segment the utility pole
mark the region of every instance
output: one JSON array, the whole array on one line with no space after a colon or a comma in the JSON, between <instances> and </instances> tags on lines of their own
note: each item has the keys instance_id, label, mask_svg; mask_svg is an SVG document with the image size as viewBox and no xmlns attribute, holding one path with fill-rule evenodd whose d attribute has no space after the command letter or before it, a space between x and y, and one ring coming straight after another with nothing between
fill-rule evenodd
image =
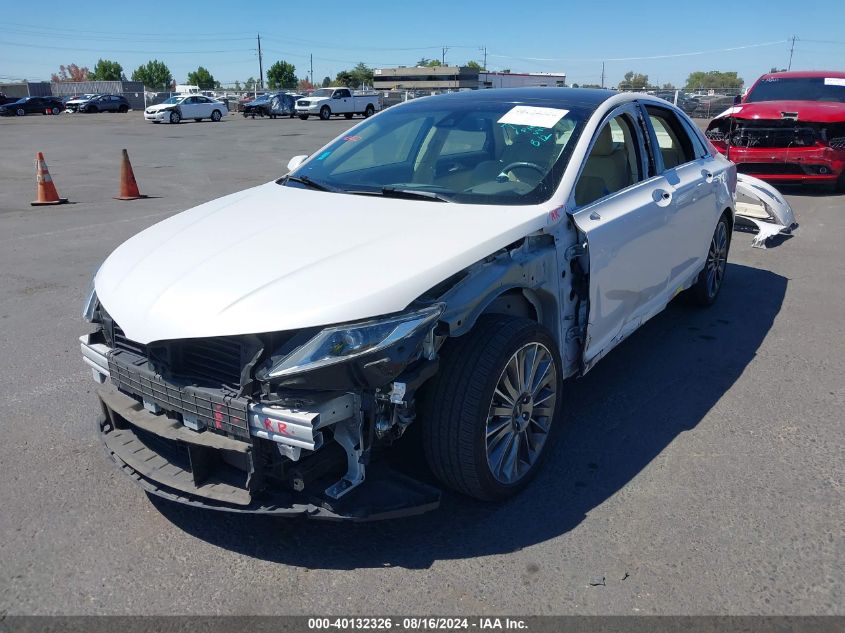
<instances>
[{"instance_id":1,"label":"utility pole","mask_svg":"<svg viewBox=\"0 0 845 633\"><path fill-rule=\"evenodd\" d=\"M791 70L791 66L792 62L794 47L796 36L793 35L791 39L791 45L789 58L788 69L786 70Z\"/></svg>"},{"instance_id":2,"label":"utility pole","mask_svg":"<svg viewBox=\"0 0 845 633\"><path fill-rule=\"evenodd\" d=\"M601 83L601 87L604 88L605 86L605 62L602 62Z\"/></svg>"},{"instance_id":3,"label":"utility pole","mask_svg":"<svg viewBox=\"0 0 845 633\"><path fill-rule=\"evenodd\" d=\"M482 66L485 71L487 70L487 51L486 46L482 46L478 49L483 53L483 66Z\"/></svg>"},{"instance_id":4,"label":"utility pole","mask_svg":"<svg viewBox=\"0 0 845 633\"><path fill-rule=\"evenodd\" d=\"M260 37L259 33L257 37L258 45L259 72L259 82L261 90L265 89L264 88L263 75L263 60L262 55Z\"/></svg>"},{"instance_id":5,"label":"utility pole","mask_svg":"<svg viewBox=\"0 0 845 633\"><path fill-rule=\"evenodd\" d=\"M442 48L442 65L446 66L445 65L445 57L446 53L449 49L448 47L444 45Z\"/></svg>"},{"instance_id":6,"label":"utility pole","mask_svg":"<svg viewBox=\"0 0 845 633\"><path fill-rule=\"evenodd\" d=\"M314 87L314 80L313 61L313 54L310 54L310 82Z\"/></svg>"}]
</instances>

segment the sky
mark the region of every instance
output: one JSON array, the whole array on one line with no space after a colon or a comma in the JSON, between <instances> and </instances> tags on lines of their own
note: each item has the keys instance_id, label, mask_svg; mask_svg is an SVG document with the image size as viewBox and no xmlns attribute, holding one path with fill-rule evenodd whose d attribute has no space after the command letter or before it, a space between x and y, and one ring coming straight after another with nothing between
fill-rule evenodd
<instances>
[{"instance_id":1,"label":"sky","mask_svg":"<svg viewBox=\"0 0 845 633\"><path fill-rule=\"evenodd\" d=\"M627 70L647 74L651 83L682 85L690 72L697 70L738 71L748 84L773 67L785 68L789 63L791 40L795 35L792 69L845 70L845 0L822 0L799 4L782 0L731 2L662 2L657 9L651 2L524 2L497 0L429 0L422 2L367 0L311 3L273 2L208 2L78 3L41 0L27 3L9 2L0 19L0 82L19 80L47 80L65 63L93 68L99 57L119 61L128 77L136 67L154 58L166 62L178 84L186 81L187 73L203 65L224 85L259 76L256 34L261 34L264 70L280 58L295 65L298 77L307 77L312 54L316 82L363 61L370 67L413 66L422 57L444 59L448 64L460 65L472 60L483 62L486 47L488 69L518 72L565 72L569 83L600 83L604 59L607 86L617 85Z\"/></svg>"}]
</instances>

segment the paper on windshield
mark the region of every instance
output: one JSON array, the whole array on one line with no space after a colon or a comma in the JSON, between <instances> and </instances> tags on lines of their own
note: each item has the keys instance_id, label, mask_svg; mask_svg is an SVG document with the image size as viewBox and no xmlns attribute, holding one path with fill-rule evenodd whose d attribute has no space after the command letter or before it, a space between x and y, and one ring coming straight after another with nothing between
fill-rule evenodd
<instances>
[{"instance_id":1,"label":"paper on windshield","mask_svg":"<svg viewBox=\"0 0 845 633\"><path fill-rule=\"evenodd\" d=\"M824 84L826 85L845 86L845 78L824 78Z\"/></svg>"},{"instance_id":2,"label":"paper on windshield","mask_svg":"<svg viewBox=\"0 0 845 633\"><path fill-rule=\"evenodd\" d=\"M562 109L544 107L522 106L515 106L497 121L501 124L524 125L547 128L551 128L561 120L570 111Z\"/></svg>"}]
</instances>

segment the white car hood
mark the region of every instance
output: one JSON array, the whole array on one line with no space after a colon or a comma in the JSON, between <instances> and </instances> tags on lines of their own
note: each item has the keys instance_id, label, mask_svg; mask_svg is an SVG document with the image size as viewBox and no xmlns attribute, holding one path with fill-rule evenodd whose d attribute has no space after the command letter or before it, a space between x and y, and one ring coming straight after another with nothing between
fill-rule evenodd
<instances>
[{"instance_id":1,"label":"white car hood","mask_svg":"<svg viewBox=\"0 0 845 633\"><path fill-rule=\"evenodd\" d=\"M148 106L146 109L147 112L156 112L181 104L155 104L157 105Z\"/></svg>"},{"instance_id":2,"label":"white car hood","mask_svg":"<svg viewBox=\"0 0 845 633\"><path fill-rule=\"evenodd\" d=\"M283 186L273 182L206 203L156 224L128 240L109 256L94 279L98 298L129 339L142 343L159 340L269 332L338 323L401 311L417 297L444 279L512 242L548 225L551 205L503 206L469 205L328 193Z\"/></svg>"}]
</instances>

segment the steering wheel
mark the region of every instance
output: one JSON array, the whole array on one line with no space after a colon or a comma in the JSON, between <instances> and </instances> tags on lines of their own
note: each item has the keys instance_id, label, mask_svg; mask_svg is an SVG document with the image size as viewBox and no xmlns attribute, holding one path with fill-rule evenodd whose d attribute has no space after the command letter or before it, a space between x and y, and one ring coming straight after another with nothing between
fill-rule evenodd
<instances>
[{"instance_id":1,"label":"steering wheel","mask_svg":"<svg viewBox=\"0 0 845 633\"><path fill-rule=\"evenodd\" d=\"M517 161L509 164L502 169L497 180L505 175L506 173L518 168L529 168L535 170L543 177L547 174L543 167L535 163L524 161Z\"/></svg>"}]
</instances>

